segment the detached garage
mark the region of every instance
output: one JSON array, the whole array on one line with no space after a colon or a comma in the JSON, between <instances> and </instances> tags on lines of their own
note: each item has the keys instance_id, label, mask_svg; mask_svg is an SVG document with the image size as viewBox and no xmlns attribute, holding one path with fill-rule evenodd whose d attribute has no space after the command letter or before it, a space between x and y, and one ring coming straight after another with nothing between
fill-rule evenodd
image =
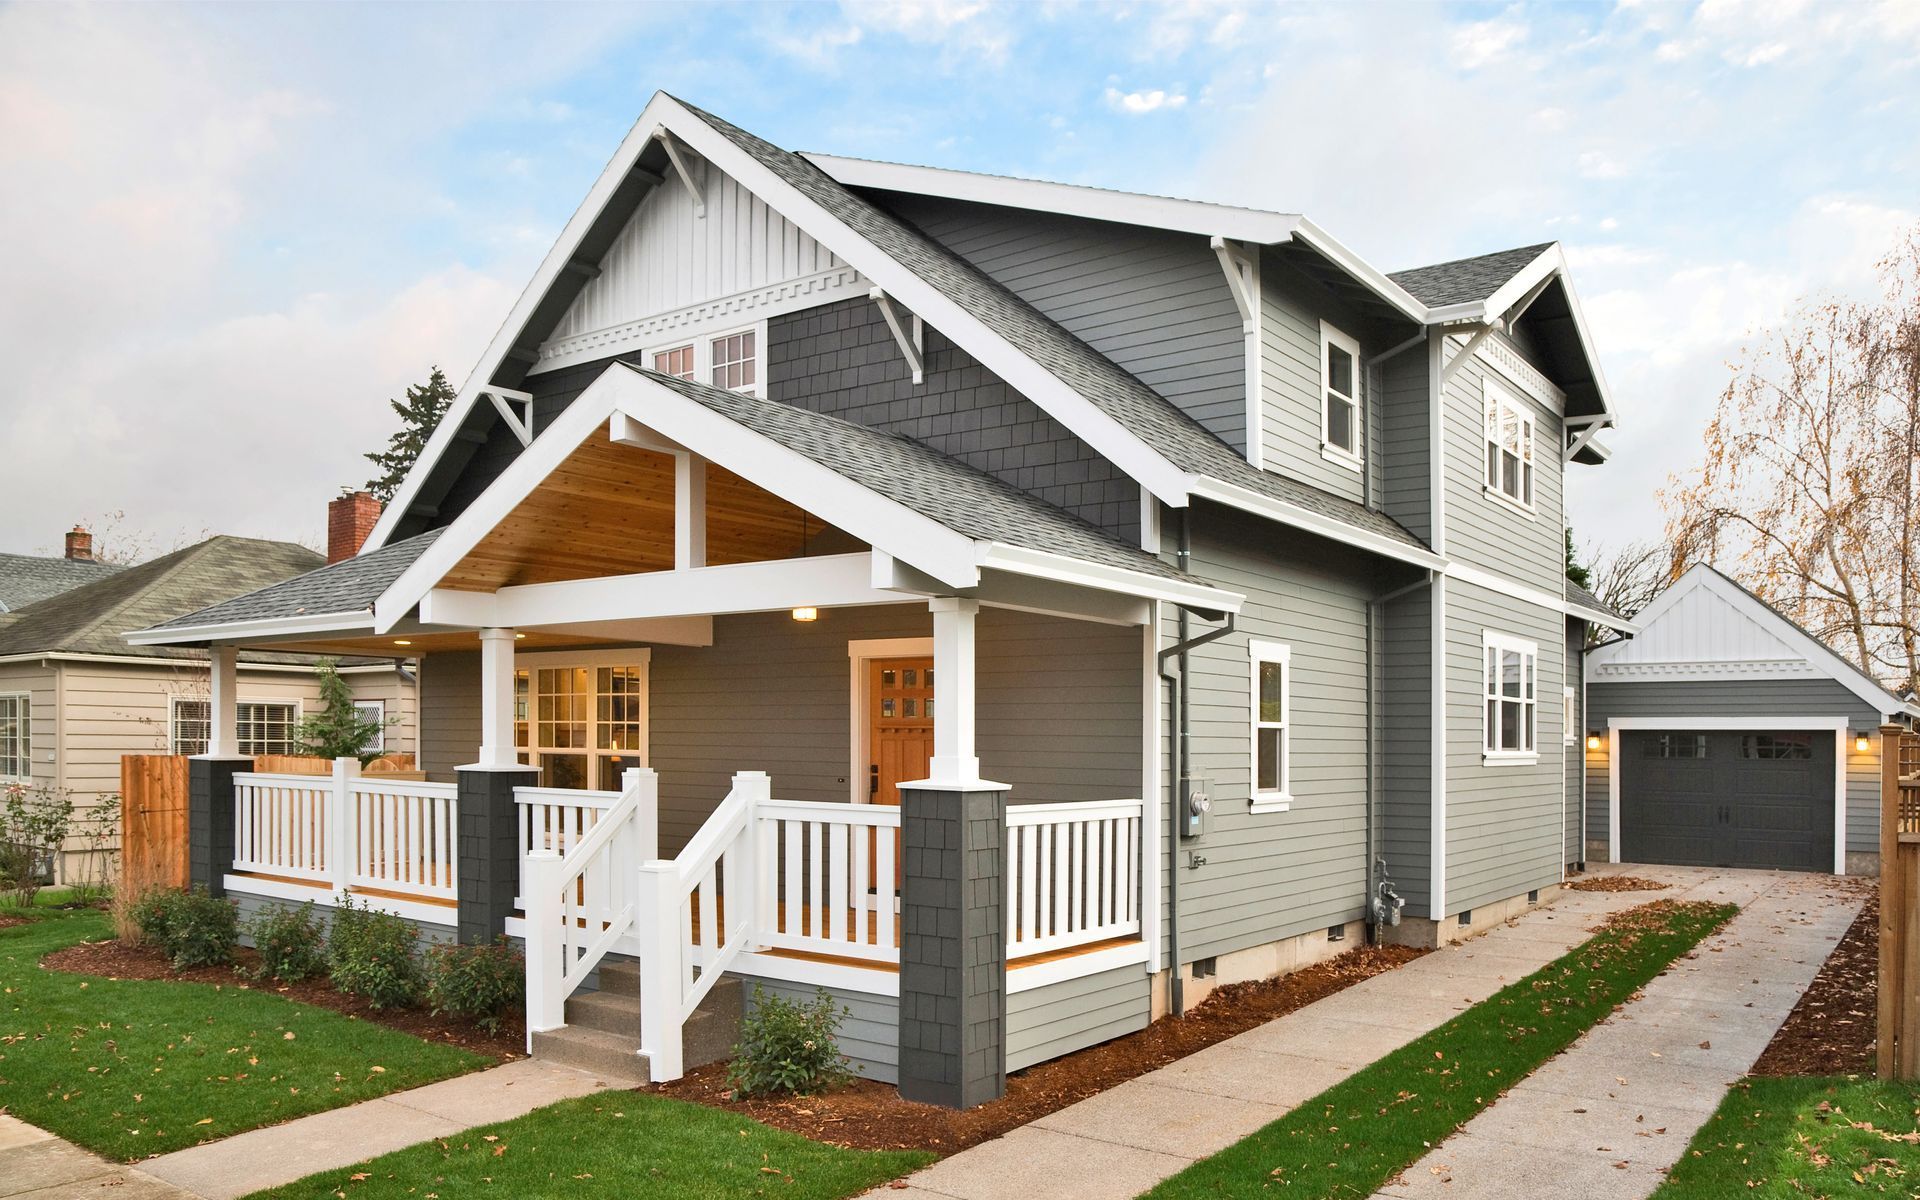
<instances>
[{"instance_id":1,"label":"detached garage","mask_svg":"<svg viewBox=\"0 0 1920 1200\"><path fill-rule=\"evenodd\" d=\"M1879 726L1890 720L1906 724L1917 711L1756 596L1711 567L1696 566L1638 615L1639 634L1595 648L1586 657L1587 834L1589 860L1872 874L1878 865Z\"/></svg>"}]
</instances>

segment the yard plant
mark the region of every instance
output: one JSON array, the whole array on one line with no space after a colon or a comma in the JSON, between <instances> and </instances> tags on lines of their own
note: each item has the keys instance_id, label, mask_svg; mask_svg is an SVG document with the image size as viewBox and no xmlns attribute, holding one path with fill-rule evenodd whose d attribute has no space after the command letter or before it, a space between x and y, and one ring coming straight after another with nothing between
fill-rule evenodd
<instances>
[{"instance_id":1,"label":"yard plant","mask_svg":"<svg viewBox=\"0 0 1920 1200\"><path fill-rule=\"evenodd\" d=\"M503 1021L525 1002L525 956L503 935L488 945L439 944L428 949L424 963L428 1002L436 1015L443 1013L472 1020L490 1033L497 1033Z\"/></svg>"},{"instance_id":2,"label":"yard plant","mask_svg":"<svg viewBox=\"0 0 1920 1200\"><path fill-rule=\"evenodd\" d=\"M425 985L416 953L419 934L417 927L399 916L354 903L350 894L342 892L335 910L327 949L332 981L339 990L364 997L376 1008L405 1008L419 1002Z\"/></svg>"},{"instance_id":3,"label":"yard plant","mask_svg":"<svg viewBox=\"0 0 1920 1200\"><path fill-rule=\"evenodd\" d=\"M1663 901L1633 911L1557 960L1370 1065L1233 1146L1174 1175L1148 1194L1160 1200L1287 1195L1306 1197L1369 1196L1584 1032L1728 919L1734 906Z\"/></svg>"},{"instance_id":4,"label":"yard plant","mask_svg":"<svg viewBox=\"0 0 1920 1200\"><path fill-rule=\"evenodd\" d=\"M803 1003L768 992L757 983L728 1072L728 1082L737 1092L749 1096L777 1093L812 1094L843 1084L852 1077L849 1066L837 1043L838 1028L846 1013L823 988L817 991L813 1001Z\"/></svg>"},{"instance_id":5,"label":"yard plant","mask_svg":"<svg viewBox=\"0 0 1920 1200\"><path fill-rule=\"evenodd\" d=\"M310 900L294 908L267 906L248 924L247 932L253 939L258 956L254 977L260 980L272 978L285 983L296 983L327 971L326 930Z\"/></svg>"},{"instance_id":6,"label":"yard plant","mask_svg":"<svg viewBox=\"0 0 1920 1200\"><path fill-rule=\"evenodd\" d=\"M1911 1197L1920 1187L1920 1085L1849 1077L1750 1078L1732 1088L1717 1111L1696 1134L1689 1147L1654 1196L1654 1200L1729 1200L1733 1197L1790 1200L1816 1196Z\"/></svg>"},{"instance_id":7,"label":"yard plant","mask_svg":"<svg viewBox=\"0 0 1920 1200\"><path fill-rule=\"evenodd\" d=\"M231 901L209 895L205 890L155 889L144 894L134 905L133 916L144 941L163 950L176 970L230 963L239 937L237 910Z\"/></svg>"}]
</instances>

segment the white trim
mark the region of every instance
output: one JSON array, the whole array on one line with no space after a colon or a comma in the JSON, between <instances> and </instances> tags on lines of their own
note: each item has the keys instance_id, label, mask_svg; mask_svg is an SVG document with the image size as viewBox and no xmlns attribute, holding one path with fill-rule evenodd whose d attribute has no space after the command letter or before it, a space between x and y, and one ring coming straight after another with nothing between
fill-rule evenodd
<instances>
[{"instance_id":1,"label":"white trim","mask_svg":"<svg viewBox=\"0 0 1920 1200\"><path fill-rule=\"evenodd\" d=\"M732 974L776 979L806 985L887 997L897 997L899 993L899 976L897 971L837 962L822 962L744 949L729 970Z\"/></svg>"},{"instance_id":2,"label":"white trim","mask_svg":"<svg viewBox=\"0 0 1920 1200\"><path fill-rule=\"evenodd\" d=\"M1835 731L1836 746L1835 750L1834 875L1846 875L1846 849L1847 837L1846 824L1848 805L1848 728L1842 728ZM1872 736L1877 739L1877 730Z\"/></svg>"},{"instance_id":3,"label":"white trim","mask_svg":"<svg viewBox=\"0 0 1920 1200\"><path fill-rule=\"evenodd\" d=\"M25 774L15 775L0 773L0 782L31 784L33 776L33 699L31 691L0 691L0 701L13 701L18 705L15 719L21 722L22 731L19 760L24 762L26 769Z\"/></svg>"},{"instance_id":4,"label":"white trim","mask_svg":"<svg viewBox=\"0 0 1920 1200\"><path fill-rule=\"evenodd\" d=\"M981 542L977 562L979 566L1106 591L1113 591L1195 607L1238 613L1245 602L1245 595L1199 583L1173 579L998 542Z\"/></svg>"},{"instance_id":5,"label":"white trim","mask_svg":"<svg viewBox=\"0 0 1920 1200\"><path fill-rule=\"evenodd\" d=\"M1539 435L1537 415L1525 400L1503 382L1482 373L1482 428L1478 441L1480 474L1484 494L1532 520L1536 512L1539 486ZM1497 481L1488 477L1487 448L1498 447L1502 465L1508 448L1496 438L1504 430L1505 415L1512 412L1519 433L1519 444L1513 452L1518 462L1516 484L1522 495L1509 495ZM1487 430L1490 418L1497 436L1489 438Z\"/></svg>"},{"instance_id":6,"label":"white trim","mask_svg":"<svg viewBox=\"0 0 1920 1200\"><path fill-rule=\"evenodd\" d=\"M1147 964L1151 947L1143 939L1096 951L1027 965L1011 965L1006 973L1005 991L1011 995L1082 977L1137 964Z\"/></svg>"},{"instance_id":7,"label":"white trim","mask_svg":"<svg viewBox=\"0 0 1920 1200\"><path fill-rule=\"evenodd\" d=\"M1534 587L1458 561L1450 561L1443 572L1447 576L1500 595L1626 633L1639 633L1639 625L1566 600Z\"/></svg>"},{"instance_id":8,"label":"white trim","mask_svg":"<svg viewBox=\"0 0 1920 1200\"><path fill-rule=\"evenodd\" d=\"M1148 967L1150 973L1160 968L1161 926L1161 869L1163 858L1161 817L1165 794L1163 779L1163 692L1157 653L1162 637L1162 616L1159 602L1154 602L1142 631L1141 661L1143 762L1142 825L1140 842L1141 916L1141 938L1149 950Z\"/></svg>"},{"instance_id":9,"label":"white trim","mask_svg":"<svg viewBox=\"0 0 1920 1200\"><path fill-rule=\"evenodd\" d=\"M1580 731L1576 728L1580 723L1578 716L1578 710L1575 706L1576 690L1572 685L1563 683L1563 743L1569 745L1575 744L1579 739ZM1564 679L1571 659L1563 661L1563 679ZM1564 794L1563 796L1563 825L1564 821Z\"/></svg>"},{"instance_id":10,"label":"white trim","mask_svg":"<svg viewBox=\"0 0 1920 1200\"><path fill-rule=\"evenodd\" d=\"M337 894L326 885L305 886L252 875L224 873L222 883L226 891L297 902L310 901L321 907L336 907ZM458 924L457 909L451 906L434 905L373 893L365 893L355 890L350 893L360 905L399 916L412 922L454 927ZM315 781L325 782L325 776L314 776Z\"/></svg>"},{"instance_id":11,"label":"white trim","mask_svg":"<svg viewBox=\"0 0 1920 1200\"><path fill-rule=\"evenodd\" d=\"M1850 718L1846 716L1773 715L1769 714L1729 717L1703 717L1696 714L1676 714L1659 716L1609 717L1608 728L1629 731L1653 731L1707 732L1837 730L1844 733L1849 727Z\"/></svg>"},{"instance_id":12,"label":"white trim","mask_svg":"<svg viewBox=\"0 0 1920 1200\"><path fill-rule=\"evenodd\" d=\"M895 658L932 658L934 650L932 636L877 639L854 639L847 642L850 667L850 719L849 800L854 803L869 803L868 768L871 761L871 722L868 718L870 691L868 665L875 660Z\"/></svg>"},{"instance_id":13,"label":"white trim","mask_svg":"<svg viewBox=\"0 0 1920 1200\"><path fill-rule=\"evenodd\" d=\"M1249 811L1256 814L1289 811L1293 797L1290 789L1291 755L1291 715L1290 696L1293 677L1290 645L1250 637L1248 642L1250 702L1249 725ZM1262 728L1277 728L1280 732L1279 787L1277 791L1262 791L1259 787L1259 741ZM1261 666L1275 663L1281 667L1281 719L1277 722L1262 721L1260 713Z\"/></svg>"},{"instance_id":14,"label":"white trim","mask_svg":"<svg viewBox=\"0 0 1920 1200\"><path fill-rule=\"evenodd\" d=\"M1539 646L1537 642L1486 628L1483 632L1480 672L1482 684L1479 695L1482 761L1488 765L1536 763L1539 759L1538 714L1540 697L1538 676ZM1522 707L1523 732L1527 738L1522 746L1512 749L1494 745L1495 730L1489 723L1487 708L1490 701L1501 705L1518 702ZM1489 650L1521 655L1520 694L1518 698L1509 697L1500 689L1500 681L1489 677Z\"/></svg>"},{"instance_id":15,"label":"white trim","mask_svg":"<svg viewBox=\"0 0 1920 1200\"><path fill-rule=\"evenodd\" d=\"M1449 726L1447 715L1449 652L1447 637L1446 576L1438 573L1430 584L1431 618L1429 655L1430 755L1429 765L1431 790L1429 820L1429 916L1437 921L1445 919L1446 886L1447 762Z\"/></svg>"},{"instance_id":16,"label":"white trim","mask_svg":"<svg viewBox=\"0 0 1920 1200\"><path fill-rule=\"evenodd\" d=\"M1362 372L1366 369L1358 341L1323 319L1319 323L1319 341L1318 398L1321 455L1324 459L1356 471L1363 470L1363 423L1368 419L1363 402ZM1348 354L1352 365L1352 396L1341 396L1352 408L1351 436L1354 444L1352 450L1344 449L1331 442L1328 418L1329 397L1341 395L1333 388L1328 372L1328 348L1337 348Z\"/></svg>"},{"instance_id":17,"label":"white trim","mask_svg":"<svg viewBox=\"0 0 1920 1200\"><path fill-rule=\"evenodd\" d=\"M1189 476L1191 496L1247 511L1290 526L1383 556L1433 570L1443 570L1448 562L1442 555L1398 539L1364 530L1316 512L1264 496L1242 487L1203 476Z\"/></svg>"},{"instance_id":18,"label":"white trim","mask_svg":"<svg viewBox=\"0 0 1920 1200\"><path fill-rule=\"evenodd\" d=\"M1142 487L1140 491L1140 504L1139 521L1141 550L1158 557L1162 548L1162 525L1160 503L1150 491Z\"/></svg>"},{"instance_id":19,"label":"white trim","mask_svg":"<svg viewBox=\"0 0 1920 1200\"><path fill-rule=\"evenodd\" d=\"M321 632L372 632L375 625L373 613L367 609L350 611L264 618L198 626L172 626L128 632L121 636L132 645L172 645L218 638L224 640L258 639Z\"/></svg>"}]
</instances>

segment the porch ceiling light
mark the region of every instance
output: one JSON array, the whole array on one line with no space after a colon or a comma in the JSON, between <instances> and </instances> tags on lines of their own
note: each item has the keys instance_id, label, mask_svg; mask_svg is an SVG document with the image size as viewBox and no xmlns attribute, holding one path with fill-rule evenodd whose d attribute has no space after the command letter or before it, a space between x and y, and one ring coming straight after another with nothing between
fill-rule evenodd
<instances>
[{"instance_id":1,"label":"porch ceiling light","mask_svg":"<svg viewBox=\"0 0 1920 1200\"><path fill-rule=\"evenodd\" d=\"M812 622L818 619L818 608L811 606L794 607L790 612L793 620L801 622Z\"/></svg>"}]
</instances>

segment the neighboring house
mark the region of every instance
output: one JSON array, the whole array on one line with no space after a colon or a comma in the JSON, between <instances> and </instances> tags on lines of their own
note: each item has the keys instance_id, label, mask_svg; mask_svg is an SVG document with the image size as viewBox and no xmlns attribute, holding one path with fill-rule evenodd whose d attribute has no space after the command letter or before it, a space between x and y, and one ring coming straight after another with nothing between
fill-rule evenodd
<instances>
[{"instance_id":1,"label":"neighboring house","mask_svg":"<svg viewBox=\"0 0 1920 1200\"><path fill-rule=\"evenodd\" d=\"M358 557L133 635L133 643L210 649L216 734L194 777L215 852L199 878L257 905L363 889L444 937L526 936L535 1051L623 1059L665 1079L727 1039L696 1033L722 971L796 995L827 986L851 1009L844 1044L867 1072L919 1098L971 1104L1014 1070L1135 1029L1226 981L1264 976L1336 952L1406 906L1382 935L1430 944L1475 932L1540 900L1581 860L1578 649L1587 623L1633 628L1563 580L1567 464L1602 464L1613 408L1558 245L1546 244L1386 275L1296 215L785 151L673 98L658 94L571 219ZM393 801L429 834L399 865L371 871L350 853L290 864L244 826L336 795L344 812L386 794L370 783L301 788L252 776L236 756L227 682L242 649L391 651L422 659L420 757L431 779ZM644 987L613 986L606 955L637 957ZM235 475L237 497L272 484Z\"/></svg>"},{"instance_id":2,"label":"neighboring house","mask_svg":"<svg viewBox=\"0 0 1920 1200\"><path fill-rule=\"evenodd\" d=\"M91 535L78 526L66 535L66 548L63 558L0 553L0 614L12 611L106 576L122 568L118 565L97 561L92 556Z\"/></svg>"},{"instance_id":3,"label":"neighboring house","mask_svg":"<svg viewBox=\"0 0 1920 1200\"><path fill-rule=\"evenodd\" d=\"M209 694L205 655L164 646L129 647L124 633L322 566L322 555L290 543L220 536L150 561L116 571L0 617L0 783L17 782L68 792L83 810L119 792L122 754L201 754L206 748ZM319 700L312 656L250 651L238 662L239 751L250 754L288 754L299 722ZM412 750L415 717L413 677L396 660L343 659L340 668L368 713L397 722L384 733L386 749ZM73 843L59 870L79 869L77 843Z\"/></svg>"},{"instance_id":4,"label":"neighboring house","mask_svg":"<svg viewBox=\"0 0 1920 1200\"><path fill-rule=\"evenodd\" d=\"M1697 564L1637 615L1638 635L1598 646L1587 655L1587 839L1597 860L1787 869L1872 874L1879 870L1880 726L1890 721L1911 722L1920 708L1894 694L1777 609L1710 566Z\"/></svg>"}]
</instances>

